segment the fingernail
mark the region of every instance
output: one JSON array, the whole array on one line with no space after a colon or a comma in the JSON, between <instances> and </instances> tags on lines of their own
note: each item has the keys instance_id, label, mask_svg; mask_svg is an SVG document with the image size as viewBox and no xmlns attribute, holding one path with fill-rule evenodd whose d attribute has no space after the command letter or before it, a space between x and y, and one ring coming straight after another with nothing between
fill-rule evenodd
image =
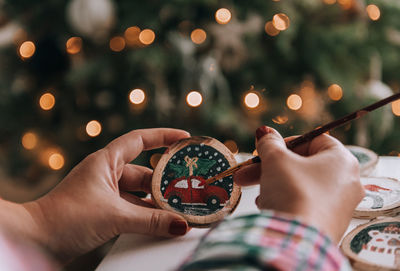
<instances>
[{"instance_id":1,"label":"fingernail","mask_svg":"<svg viewBox=\"0 0 400 271\"><path fill-rule=\"evenodd\" d=\"M269 127L265 126L263 126L259 127L256 131L256 136L257 140L260 140L262 137L270 132Z\"/></svg>"},{"instance_id":2,"label":"fingernail","mask_svg":"<svg viewBox=\"0 0 400 271\"><path fill-rule=\"evenodd\" d=\"M169 227L169 233L172 235L179 236L184 235L187 231L187 225L185 221L179 220L175 220L173 221L172 221Z\"/></svg>"}]
</instances>

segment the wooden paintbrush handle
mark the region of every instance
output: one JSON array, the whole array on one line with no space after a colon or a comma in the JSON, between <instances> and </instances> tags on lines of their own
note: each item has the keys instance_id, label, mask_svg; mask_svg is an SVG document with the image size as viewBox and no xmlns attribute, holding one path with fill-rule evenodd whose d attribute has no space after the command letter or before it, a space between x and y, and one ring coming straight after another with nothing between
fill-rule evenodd
<instances>
[{"instance_id":1,"label":"wooden paintbrush handle","mask_svg":"<svg viewBox=\"0 0 400 271\"><path fill-rule=\"evenodd\" d=\"M286 142L287 149L292 149L306 142L310 141L314 138L324 133L333 129L341 126L355 119L357 119L372 111L385 105L396 100L400 99L400 93L395 94L363 108L347 115L339 119L333 121L325 125L319 127L309 132L290 141ZM233 174L238 170L244 166L252 164L261 162L260 156L256 156L229 169L205 181L209 184L217 180Z\"/></svg>"},{"instance_id":2,"label":"wooden paintbrush handle","mask_svg":"<svg viewBox=\"0 0 400 271\"><path fill-rule=\"evenodd\" d=\"M319 127L307 133L288 142L286 144L289 149L292 149L306 142L310 141L314 138L326 132L344 125L350 121L357 119L372 111L400 98L400 93L398 93L363 108L347 115L339 119L333 121L325 125Z\"/></svg>"}]
</instances>

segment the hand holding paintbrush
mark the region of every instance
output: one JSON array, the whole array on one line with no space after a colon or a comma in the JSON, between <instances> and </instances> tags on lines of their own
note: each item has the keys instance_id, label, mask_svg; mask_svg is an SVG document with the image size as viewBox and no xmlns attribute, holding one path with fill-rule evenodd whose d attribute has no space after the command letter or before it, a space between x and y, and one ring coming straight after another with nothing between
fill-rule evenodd
<instances>
[{"instance_id":1,"label":"hand holding paintbrush","mask_svg":"<svg viewBox=\"0 0 400 271\"><path fill-rule=\"evenodd\" d=\"M356 111L341 118L319 127L305 134L290 141L286 142L287 149L292 149L306 142L310 141L316 137L324 133L341 126L351 121L359 118L370 112L371 112L383 106L400 98L400 93L398 93L393 95L379 101ZM258 155L253 158L248 160L220 173L213 177L206 180L206 183L209 184L214 182L225 177L229 176L233 174L240 169L244 167L261 161Z\"/></svg>"}]
</instances>

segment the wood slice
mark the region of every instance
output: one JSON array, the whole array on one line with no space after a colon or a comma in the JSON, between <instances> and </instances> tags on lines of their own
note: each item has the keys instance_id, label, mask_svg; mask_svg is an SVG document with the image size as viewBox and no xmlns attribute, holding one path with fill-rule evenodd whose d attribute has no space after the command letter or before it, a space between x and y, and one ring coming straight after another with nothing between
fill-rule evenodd
<instances>
[{"instance_id":1,"label":"wood slice","mask_svg":"<svg viewBox=\"0 0 400 271\"><path fill-rule=\"evenodd\" d=\"M356 208L353 214L353 218L369 219L374 218L380 216L395 216L400 213L400 183L397 179L393 178L385 177L361 177L361 182L364 187L366 194L364 198Z\"/></svg>"},{"instance_id":2,"label":"wood slice","mask_svg":"<svg viewBox=\"0 0 400 271\"><path fill-rule=\"evenodd\" d=\"M400 270L400 218L386 218L384 219L375 219L370 222L357 227L347 235L345 237L341 245L341 249L343 252L349 259L354 269L363 271L376 270L386 271L390 270Z\"/></svg>"},{"instance_id":3,"label":"wood slice","mask_svg":"<svg viewBox=\"0 0 400 271\"><path fill-rule=\"evenodd\" d=\"M239 202L241 194L240 187L233 182L233 176L229 176L210 184L205 183L206 180L231 167L237 164L233 155L226 146L214 138L202 136L196 136L190 138L184 139L169 147L161 157L154 171L152 181L152 196L154 201L160 208L178 213L184 217L190 226L195 227L207 227L211 224L220 220L233 211Z\"/></svg>"},{"instance_id":4,"label":"wood slice","mask_svg":"<svg viewBox=\"0 0 400 271\"><path fill-rule=\"evenodd\" d=\"M378 162L378 155L374 152L366 148L360 147L361 146L346 145L346 147L357 159L359 163L360 169L360 175L363 176L367 176L374 170L376 165Z\"/></svg>"}]
</instances>

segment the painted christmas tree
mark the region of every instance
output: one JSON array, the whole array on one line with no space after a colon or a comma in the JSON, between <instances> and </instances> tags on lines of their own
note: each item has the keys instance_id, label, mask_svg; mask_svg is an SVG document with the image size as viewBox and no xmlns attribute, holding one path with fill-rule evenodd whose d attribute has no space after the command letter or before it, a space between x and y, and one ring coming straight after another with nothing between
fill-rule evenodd
<instances>
[{"instance_id":1,"label":"painted christmas tree","mask_svg":"<svg viewBox=\"0 0 400 271\"><path fill-rule=\"evenodd\" d=\"M204 176L208 173L209 169L217 162L213 160L204 159L196 157L190 158L186 155L184 159L187 165L171 164L168 165L175 171L177 177L187 176L185 177L194 176Z\"/></svg>"},{"instance_id":2,"label":"painted christmas tree","mask_svg":"<svg viewBox=\"0 0 400 271\"><path fill-rule=\"evenodd\" d=\"M229 164L224 156L213 148L203 144L198 145L190 145L183 148L174 155L168 162L163 174L160 188L164 198L172 207L181 212L193 215L208 215L222 208L230 196L233 186L233 180L231 176L218 181L209 185L205 180L228 168Z\"/></svg>"}]
</instances>

